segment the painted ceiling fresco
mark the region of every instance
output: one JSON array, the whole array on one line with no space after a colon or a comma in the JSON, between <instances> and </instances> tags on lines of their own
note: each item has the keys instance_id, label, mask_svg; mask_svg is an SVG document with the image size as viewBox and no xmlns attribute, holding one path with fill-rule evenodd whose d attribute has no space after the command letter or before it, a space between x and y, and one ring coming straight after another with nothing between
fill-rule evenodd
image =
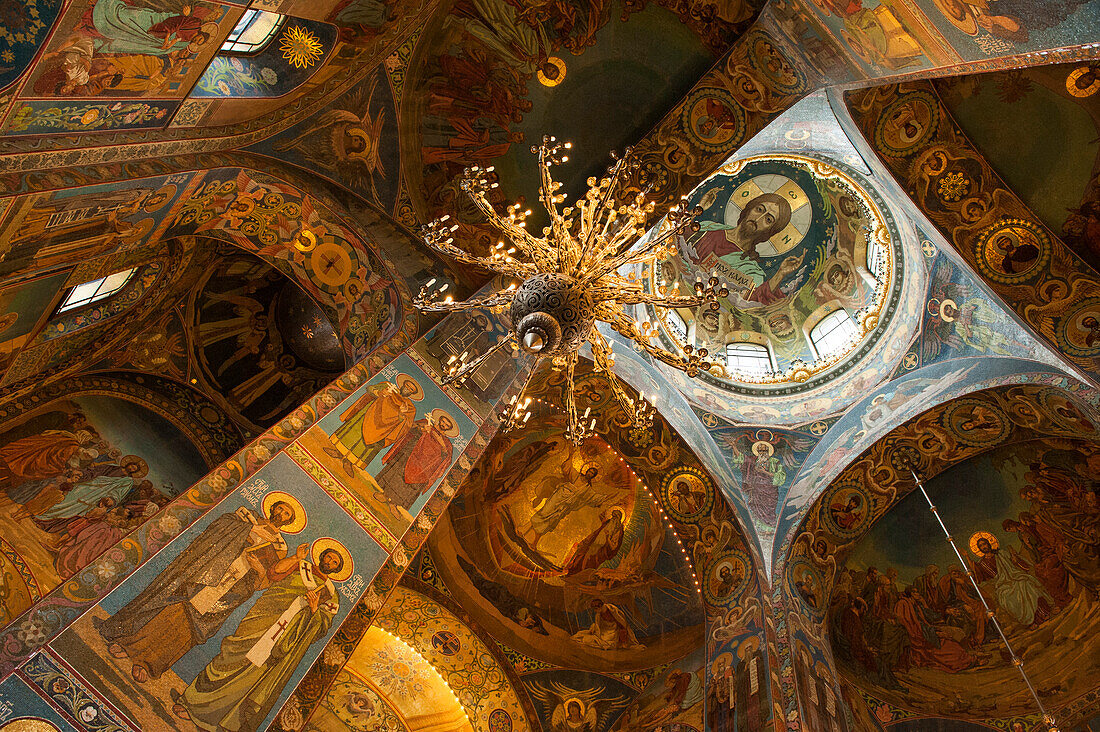
<instances>
[{"instance_id":1,"label":"painted ceiling fresco","mask_svg":"<svg viewBox=\"0 0 1100 732\"><path fill-rule=\"evenodd\" d=\"M1096 77L1097 68L1086 64L1070 64L944 80L935 86L957 123L997 173L1052 232L1056 234L1094 270L1100 270L1100 167L1100 82ZM1023 151L1014 142L1021 134L1028 137L1042 133L1060 142L1038 154L1031 150ZM995 120L1013 118L1015 134L1010 137Z\"/></svg>"},{"instance_id":2,"label":"painted ceiling fresco","mask_svg":"<svg viewBox=\"0 0 1100 732\"><path fill-rule=\"evenodd\" d=\"M953 3L949 0L628 1L518 0L0 0L0 731L94 732L151 730L661 732L973 730L1044 732L1039 703L1073 732L1095 728L1100 715L1097 620L1098 290L1098 1ZM532 363L501 350L462 384L444 383L450 357L483 351L509 331L508 314L486 310L442 319L417 314L413 296L434 277L464 296L485 284L483 275L432 255L414 233L431 216L450 213L464 247L485 247L497 234L479 225L454 178L468 164L494 164L498 200L535 200L539 183L528 147L547 133L575 142L562 191L573 197L628 144L640 160L616 195L650 192L655 223L681 195L702 214L675 258L637 273L652 287L717 275L733 292L716 310L633 313L720 358L702 380L689 381L619 344L616 371L658 411L652 423L633 424L586 360L576 370L578 404L598 417L596 431L577 445L564 438L563 373L546 365L527 382L529 421L500 433L496 414L532 375ZM122 288L100 301L59 313L73 287L132 268ZM244 52L223 47L240 18L271 20L269 37ZM767 379L734 370L728 346L766 345ZM856 328L829 356L810 333L844 311ZM955 557L906 468L913 464L964 555ZM992 622L997 620L1036 690L1032 698Z\"/></svg>"}]
</instances>

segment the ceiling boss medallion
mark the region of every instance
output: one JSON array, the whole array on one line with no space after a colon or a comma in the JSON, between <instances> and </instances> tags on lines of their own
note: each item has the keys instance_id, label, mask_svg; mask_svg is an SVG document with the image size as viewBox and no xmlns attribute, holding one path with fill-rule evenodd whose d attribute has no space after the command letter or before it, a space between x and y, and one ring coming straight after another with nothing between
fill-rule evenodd
<instances>
[{"instance_id":1,"label":"ceiling boss medallion","mask_svg":"<svg viewBox=\"0 0 1100 732\"><path fill-rule=\"evenodd\" d=\"M692 294L679 294L678 286L647 292L634 273L620 275L621 270L673 254L678 236L699 229L694 219L701 209L688 210L679 204L667 214L661 233L645 239L646 223L655 209L644 190L624 204L614 197L622 174L637 167L628 150L601 179L588 178L588 192L572 206L559 208L566 198L551 175L551 167L569 160L565 153L572 146L548 136L531 151L539 156L540 197L551 222L538 237L526 230L526 218L532 213L517 202L507 207L507 215L500 215L488 200L488 192L499 184L489 181L493 168L468 167L461 184L478 209L505 236L486 257L475 256L454 245L453 233L458 227L445 216L422 228L426 244L445 255L522 281L489 296L456 303L433 278L420 292L414 303L423 312L448 312L485 308L510 312L513 330L492 348L476 357L452 357L444 383L460 383L494 353L507 346L551 360L555 368L564 369L567 377L565 400L569 439L578 444L594 432L595 420L587 409L580 415L574 394L574 372L581 346L590 344L595 368L607 377L617 401L636 426L647 426L653 419L653 408L642 399L629 396L613 373L614 355L611 343L594 327L599 320L654 358L693 377L711 368L707 349L684 345L675 353L651 342L659 331L652 323L633 320L623 308L643 304L663 308L697 307L709 303L715 310L730 291L715 277L695 281ZM514 396L503 428L510 429L526 420L529 400Z\"/></svg>"}]
</instances>

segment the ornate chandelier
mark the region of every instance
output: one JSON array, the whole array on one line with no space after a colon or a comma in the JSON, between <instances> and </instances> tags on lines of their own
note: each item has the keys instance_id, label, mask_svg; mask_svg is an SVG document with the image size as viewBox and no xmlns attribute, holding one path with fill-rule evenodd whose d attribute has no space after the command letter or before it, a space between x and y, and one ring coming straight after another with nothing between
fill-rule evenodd
<instances>
[{"instance_id":1,"label":"ornate chandelier","mask_svg":"<svg viewBox=\"0 0 1100 732\"><path fill-rule=\"evenodd\" d=\"M553 367L566 370L565 409L568 416L567 437L577 445L593 433L596 425L588 409L579 414L574 393L574 375L580 347L587 342L591 347L595 369L606 377L621 408L638 428L650 425L654 409L643 399L629 396L614 374L614 353L610 342L594 327L600 320L652 357L693 377L711 368L707 349L684 344L675 353L651 342L659 332L652 323L633 320L623 308L647 304L659 308L695 307L707 303L716 311L729 289L715 277L695 282L692 295L661 283L648 292L633 271L621 276L622 270L672 254L678 235L700 228L694 219L702 210L686 211L681 203L668 212L659 230L646 239L646 221L655 208L644 190L624 205L615 198L622 175L638 165L629 160L629 147L601 179L588 178L588 192L571 207L558 208L565 200L551 174L551 168L569 159L564 153L572 146L547 135L532 151L538 155L541 182L539 194L551 220L539 238L526 230L526 219L532 213L517 202L509 206L504 217L489 203L488 192L499 185L489 179L494 168L471 167L465 171L461 184L478 209L505 236L486 257L475 256L454 245L453 233L459 228L446 215L421 229L426 243L439 252L461 262L481 267L520 281L488 296L456 303L434 279L422 288L414 303L423 312L450 312L477 309L510 310L512 331L490 349L472 358L467 352L450 360L443 383L461 383L496 352L508 346L552 361ZM510 430L531 416L526 410L531 400L513 396L503 427Z\"/></svg>"}]
</instances>

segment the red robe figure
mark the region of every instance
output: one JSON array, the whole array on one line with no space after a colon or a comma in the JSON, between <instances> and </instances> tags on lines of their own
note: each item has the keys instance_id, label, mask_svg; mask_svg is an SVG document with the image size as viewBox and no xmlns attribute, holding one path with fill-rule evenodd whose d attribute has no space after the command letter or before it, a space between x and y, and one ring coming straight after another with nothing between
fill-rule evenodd
<instances>
[{"instance_id":1,"label":"red robe figure","mask_svg":"<svg viewBox=\"0 0 1100 732\"><path fill-rule=\"evenodd\" d=\"M441 409L436 409L426 417L415 421L409 430L396 442L382 458L384 465L379 471L376 480L389 501L405 509L410 508L420 495L446 474L451 464L454 448L450 439L458 436L458 428L453 418Z\"/></svg>"}]
</instances>

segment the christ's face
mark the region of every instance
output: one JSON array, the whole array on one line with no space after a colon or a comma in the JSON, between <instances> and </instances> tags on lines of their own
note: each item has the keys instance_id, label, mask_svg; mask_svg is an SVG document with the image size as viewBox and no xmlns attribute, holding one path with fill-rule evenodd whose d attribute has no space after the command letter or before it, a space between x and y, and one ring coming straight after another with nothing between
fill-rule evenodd
<instances>
[{"instance_id":1,"label":"christ's face","mask_svg":"<svg viewBox=\"0 0 1100 732\"><path fill-rule=\"evenodd\" d=\"M990 543L987 539L981 538L977 542L977 546L980 552L984 554L988 554L992 552L992 547Z\"/></svg>"},{"instance_id":2,"label":"christ's face","mask_svg":"<svg viewBox=\"0 0 1100 732\"><path fill-rule=\"evenodd\" d=\"M749 237L761 231L770 231L775 224L779 213L779 205L772 201L764 201L753 204L750 202L751 207L748 213L738 226L738 232L744 237Z\"/></svg>"}]
</instances>

